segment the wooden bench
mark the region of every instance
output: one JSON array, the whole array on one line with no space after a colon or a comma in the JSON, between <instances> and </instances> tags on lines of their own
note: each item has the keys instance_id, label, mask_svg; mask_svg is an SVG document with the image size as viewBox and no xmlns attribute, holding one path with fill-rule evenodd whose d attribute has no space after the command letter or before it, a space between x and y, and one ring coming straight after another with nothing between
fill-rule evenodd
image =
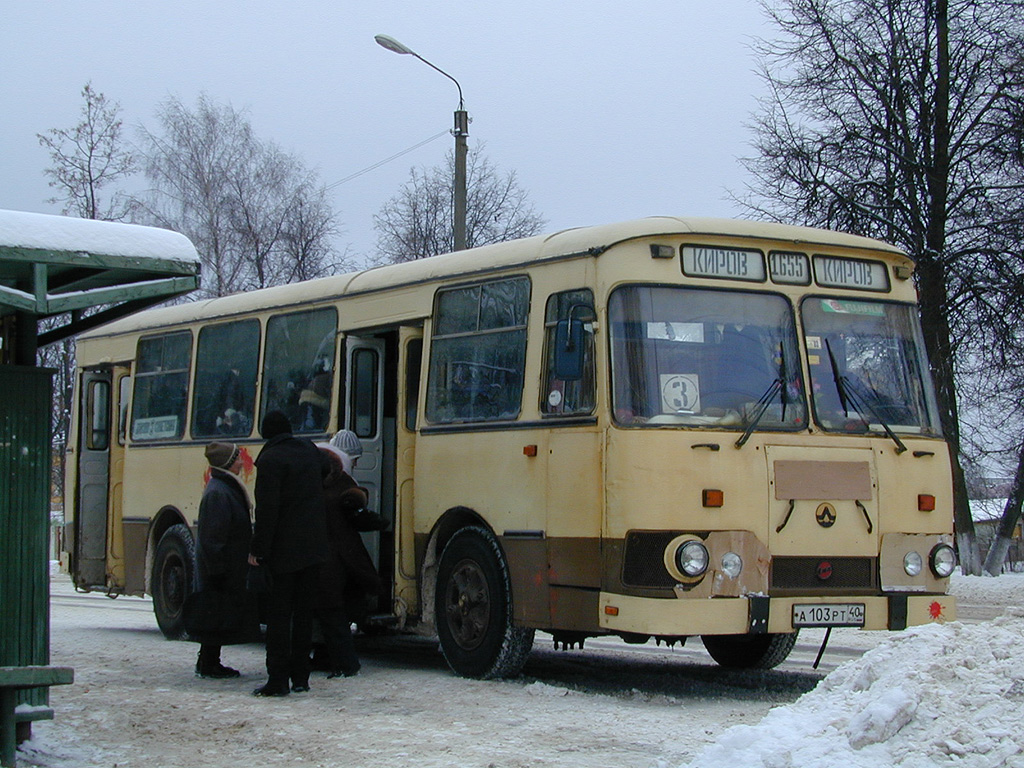
<instances>
[{"instance_id":1,"label":"wooden bench","mask_svg":"<svg viewBox=\"0 0 1024 768\"><path fill-rule=\"evenodd\" d=\"M41 707L28 708L16 712L17 691L21 690L73 683L74 669L69 667L39 666L21 666L19 667L0 667L0 765L4 768L14 768L17 743L17 724L52 718L54 713L49 708Z\"/></svg>"}]
</instances>

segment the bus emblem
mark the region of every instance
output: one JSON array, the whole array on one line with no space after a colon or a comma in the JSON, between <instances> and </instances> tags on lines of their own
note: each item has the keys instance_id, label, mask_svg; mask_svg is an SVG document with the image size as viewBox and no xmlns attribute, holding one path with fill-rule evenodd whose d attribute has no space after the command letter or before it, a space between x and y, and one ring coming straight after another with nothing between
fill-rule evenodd
<instances>
[{"instance_id":1,"label":"bus emblem","mask_svg":"<svg viewBox=\"0 0 1024 768\"><path fill-rule=\"evenodd\" d=\"M833 573L833 565L828 561L823 561L818 564L817 571L817 576L819 580L824 581L830 579Z\"/></svg>"},{"instance_id":2,"label":"bus emblem","mask_svg":"<svg viewBox=\"0 0 1024 768\"><path fill-rule=\"evenodd\" d=\"M831 504L823 503L817 509L815 515L817 521L819 525L825 528L829 528L836 522L837 514L835 509Z\"/></svg>"}]
</instances>

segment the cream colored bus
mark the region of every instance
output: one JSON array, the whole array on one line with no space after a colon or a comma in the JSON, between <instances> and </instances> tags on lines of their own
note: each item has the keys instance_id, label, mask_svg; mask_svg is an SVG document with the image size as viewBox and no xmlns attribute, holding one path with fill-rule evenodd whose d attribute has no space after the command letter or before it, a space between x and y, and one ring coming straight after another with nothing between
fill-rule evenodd
<instances>
[{"instance_id":1,"label":"cream colored bus","mask_svg":"<svg viewBox=\"0 0 1024 768\"><path fill-rule=\"evenodd\" d=\"M727 666L770 668L786 658L801 627L892 629L955 618L955 601L945 593L954 564L950 460L942 435L919 327L910 258L885 243L833 232L751 222L663 217L567 231L366 271L144 312L83 335L78 342L79 392L68 487L69 563L78 588L152 597L157 621L168 638L182 635L181 606L192 584L194 527L206 469L202 447L211 440L231 439L245 448L247 481L262 442L255 427L269 409L286 411L296 433L320 442L342 427L354 430L365 446L356 474L389 526L364 537L389 590L360 621L437 635L448 664L462 676L510 676L522 668L538 629L568 648L597 635L616 635L628 641L701 639L713 658Z\"/></svg>"}]
</instances>

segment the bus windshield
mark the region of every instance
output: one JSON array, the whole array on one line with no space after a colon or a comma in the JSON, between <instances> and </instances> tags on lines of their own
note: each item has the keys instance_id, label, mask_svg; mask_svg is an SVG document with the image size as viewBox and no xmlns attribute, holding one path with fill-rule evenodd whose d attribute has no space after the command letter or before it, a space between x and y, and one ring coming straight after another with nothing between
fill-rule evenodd
<instances>
[{"instance_id":1,"label":"bus windshield","mask_svg":"<svg viewBox=\"0 0 1024 768\"><path fill-rule=\"evenodd\" d=\"M825 430L846 432L883 431L887 427L897 432L939 435L940 431L917 315L913 306L878 301L809 297L802 302L802 316L807 346L815 419Z\"/></svg>"},{"instance_id":2,"label":"bus windshield","mask_svg":"<svg viewBox=\"0 0 1024 768\"><path fill-rule=\"evenodd\" d=\"M609 307L615 421L624 426L657 425L703 426L736 429L797 429L806 425L796 332L791 304L782 296L768 293L636 285L619 288L612 294Z\"/></svg>"}]
</instances>

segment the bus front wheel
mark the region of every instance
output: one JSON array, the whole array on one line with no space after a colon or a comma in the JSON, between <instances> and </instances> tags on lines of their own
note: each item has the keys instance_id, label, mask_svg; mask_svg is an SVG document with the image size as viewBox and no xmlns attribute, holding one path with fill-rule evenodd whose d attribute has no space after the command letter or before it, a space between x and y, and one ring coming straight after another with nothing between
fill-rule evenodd
<instances>
[{"instance_id":1,"label":"bus front wheel","mask_svg":"<svg viewBox=\"0 0 1024 768\"><path fill-rule=\"evenodd\" d=\"M461 529L449 540L441 555L435 599L435 617L442 652L453 671L462 676L485 679L512 677L520 672L532 648L534 630L513 626L511 582L507 565L498 542L488 530L479 527Z\"/></svg>"},{"instance_id":2,"label":"bus front wheel","mask_svg":"<svg viewBox=\"0 0 1024 768\"><path fill-rule=\"evenodd\" d=\"M702 635L701 639L707 651L718 664L725 667L743 669L771 669L782 663L789 655L796 643L798 632L745 635Z\"/></svg>"},{"instance_id":3,"label":"bus front wheel","mask_svg":"<svg viewBox=\"0 0 1024 768\"><path fill-rule=\"evenodd\" d=\"M183 524L177 524L170 527L163 535L158 543L154 557L151 579L154 612L160 629L166 638L173 640L184 639L186 635L183 617L184 601L193 589L195 558L195 545L187 526Z\"/></svg>"}]
</instances>

